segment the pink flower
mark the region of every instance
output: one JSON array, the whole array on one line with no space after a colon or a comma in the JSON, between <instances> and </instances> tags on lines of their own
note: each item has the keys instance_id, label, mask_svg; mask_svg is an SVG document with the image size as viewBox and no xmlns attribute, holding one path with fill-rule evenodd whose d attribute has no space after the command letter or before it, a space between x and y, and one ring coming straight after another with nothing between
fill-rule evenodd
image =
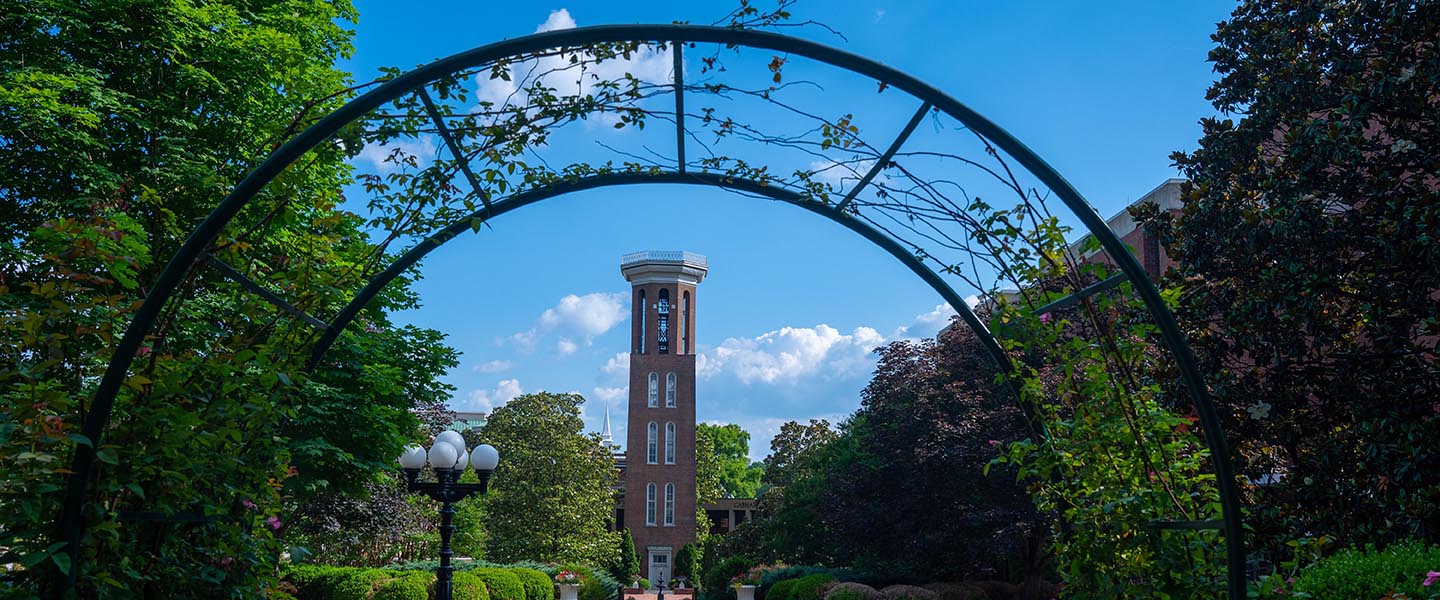
<instances>
[{"instance_id":1,"label":"pink flower","mask_svg":"<svg viewBox=\"0 0 1440 600\"><path fill-rule=\"evenodd\" d=\"M253 511L258 508L256 504L248 499L242 500L242 505L247 509Z\"/></svg>"},{"instance_id":2,"label":"pink flower","mask_svg":"<svg viewBox=\"0 0 1440 600\"><path fill-rule=\"evenodd\" d=\"M1000 443L998 440L992 439L988 441L988 444L993 447L999 445Z\"/></svg>"},{"instance_id":3,"label":"pink flower","mask_svg":"<svg viewBox=\"0 0 1440 600\"><path fill-rule=\"evenodd\" d=\"M1038 316L1041 323L1048 323L1051 321L1051 317L1050 313L1044 313Z\"/></svg>"},{"instance_id":4,"label":"pink flower","mask_svg":"<svg viewBox=\"0 0 1440 600\"><path fill-rule=\"evenodd\" d=\"M278 531L282 526L281 522L279 518L275 516L270 516L267 521L272 529Z\"/></svg>"},{"instance_id":5,"label":"pink flower","mask_svg":"<svg viewBox=\"0 0 1440 600\"><path fill-rule=\"evenodd\" d=\"M1434 584L1438 581L1440 581L1440 572L1434 571L1429 571L1427 575L1423 582L1422 586L1430 586Z\"/></svg>"}]
</instances>

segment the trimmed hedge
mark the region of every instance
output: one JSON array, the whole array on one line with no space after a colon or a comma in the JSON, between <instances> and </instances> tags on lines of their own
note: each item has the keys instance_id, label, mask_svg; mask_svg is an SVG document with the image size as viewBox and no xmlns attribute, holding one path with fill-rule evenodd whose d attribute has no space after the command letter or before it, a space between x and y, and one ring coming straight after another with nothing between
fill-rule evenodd
<instances>
[{"instance_id":1,"label":"trimmed hedge","mask_svg":"<svg viewBox=\"0 0 1440 600\"><path fill-rule=\"evenodd\" d=\"M934 591L920 587L898 584L884 588L881 592L884 600L939 600L939 595Z\"/></svg>"},{"instance_id":2,"label":"trimmed hedge","mask_svg":"<svg viewBox=\"0 0 1440 600\"><path fill-rule=\"evenodd\" d=\"M452 576L452 592L455 600L491 600L485 583L478 577L468 572L455 572Z\"/></svg>"},{"instance_id":3,"label":"trimmed hedge","mask_svg":"<svg viewBox=\"0 0 1440 600\"><path fill-rule=\"evenodd\" d=\"M1427 573L1440 567L1440 546L1428 547L1416 539L1392 545L1381 552L1371 547L1364 550L1348 549L1318 561L1301 572L1294 583L1294 591L1307 593L1315 600L1345 600L1379 598L1392 593L1402 593L1412 598L1425 598L1430 590L1422 585Z\"/></svg>"},{"instance_id":4,"label":"trimmed hedge","mask_svg":"<svg viewBox=\"0 0 1440 600\"><path fill-rule=\"evenodd\" d=\"M794 586L799 580L797 577L776 582L773 584L761 594L762 600L788 600Z\"/></svg>"},{"instance_id":5,"label":"trimmed hedge","mask_svg":"<svg viewBox=\"0 0 1440 600\"><path fill-rule=\"evenodd\" d=\"M429 600L432 588L435 582L435 575L422 572L412 572L382 583L376 590L371 600Z\"/></svg>"},{"instance_id":6,"label":"trimmed hedge","mask_svg":"<svg viewBox=\"0 0 1440 600\"><path fill-rule=\"evenodd\" d=\"M835 576L828 573L815 573L795 580L785 600L822 600L825 594L836 582Z\"/></svg>"},{"instance_id":7,"label":"trimmed hedge","mask_svg":"<svg viewBox=\"0 0 1440 600\"><path fill-rule=\"evenodd\" d=\"M342 580L364 569L353 567L343 567L323 565L298 565L287 568L282 577L296 587L296 598L303 600L333 600L333 592Z\"/></svg>"},{"instance_id":8,"label":"trimmed hedge","mask_svg":"<svg viewBox=\"0 0 1440 600\"><path fill-rule=\"evenodd\" d=\"M488 592L490 600L526 600L526 594L524 586L520 579L507 569L491 567L479 567L468 571L484 582Z\"/></svg>"},{"instance_id":9,"label":"trimmed hedge","mask_svg":"<svg viewBox=\"0 0 1440 600\"><path fill-rule=\"evenodd\" d=\"M825 595L825 600L882 600L881 593L870 586L861 583L849 582L834 585Z\"/></svg>"},{"instance_id":10,"label":"trimmed hedge","mask_svg":"<svg viewBox=\"0 0 1440 600\"><path fill-rule=\"evenodd\" d=\"M372 595L380 584L394 577L393 573L377 569L362 569L352 573L342 579L333 589L330 600L371 600Z\"/></svg>"},{"instance_id":11,"label":"trimmed hedge","mask_svg":"<svg viewBox=\"0 0 1440 600\"><path fill-rule=\"evenodd\" d=\"M555 600L556 596L553 578L540 570L520 567L513 567L508 570L519 579L524 589L526 600Z\"/></svg>"}]
</instances>

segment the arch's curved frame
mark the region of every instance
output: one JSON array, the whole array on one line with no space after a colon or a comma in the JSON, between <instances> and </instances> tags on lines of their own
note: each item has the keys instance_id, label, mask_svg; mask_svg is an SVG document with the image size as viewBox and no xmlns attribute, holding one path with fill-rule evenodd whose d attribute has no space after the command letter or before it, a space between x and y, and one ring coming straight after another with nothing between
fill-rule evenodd
<instances>
[{"instance_id":1,"label":"arch's curved frame","mask_svg":"<svg viewBox=\"0 0 1440 600\"><path fill-rule=\"evenodd\" d=\"M1175 320L1137 260L1073 186L1015 137L962 103L910 75L868 59L818 43L769 32L694 25L612 25L547 32L494 43L444 58L400 75L344 105L281 146L250 174L200 223L162 271L123 336L102 377L82 430L92 444L78 444L57 531L72 561L57 592L73 587L79 567L79 545L84 529L81 515L95 455L118 393L139 347L174 292L209 244L251 198L301 156L370 111L456 71L551 48L625 42L723 43L795 54L864 75L908 93L971 128L1020 163L1076 215L1129 280L1161 331L1162 339L1174 357L1204 431L1221 502L1227 546L1227 588L1231 598L1245 598L1243 531L1238 490L1225 436L1196 360ZM893 239L843 212L843 207L818 204L789 191L758 182L682 172L653 175L609 175L528 191L486 207L422 242L373 279L333 321L311 357L312 366L337 339L339 333L380 289L434 248L468 228L474 219L486 220L514 208L573 191L631 183L689 183L725 187L782 200L832 219L882 247L912 270L956 308L1003 368L1011 365L991 333L941 277Z\"/></svg>"}]
</instances>

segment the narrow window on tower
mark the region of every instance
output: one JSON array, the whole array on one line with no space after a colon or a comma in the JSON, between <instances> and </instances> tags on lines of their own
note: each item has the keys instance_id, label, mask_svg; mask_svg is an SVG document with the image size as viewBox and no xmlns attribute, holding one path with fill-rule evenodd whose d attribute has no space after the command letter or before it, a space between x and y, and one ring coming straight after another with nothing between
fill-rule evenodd
<instances>
[{"instance_id":1,"label":"narrow window on tower","mask_svg":"<svg viewBox=\"0 0 1440 600\"><path fill-rule=\"evenodd\" d=\"M669 347L669 334L668 330L670 306L669 308L669 294L667 289L660 289L659 294L657 308L657 344L658 352L662 354L668 353Z\"/></svg>"},{"instance_id":2,"label":"narrow window on tower","mask_svg":"<svg viewBox=\"0 0 1440 600\"><path fill-rule=\"evenodd\" d=\"M648 378L648 397L647 401L648 407L658 407L659 387L658 373L650 372Z\"/></svg>"},{"instance_id":3,"label":"narrow window on tower","mask_svg":"<svg viewBox=\"0 0 1440 600\"><path fill-rule=\"evenodd\" d=\"M665 428L665 464L675 464L676 452L675 446L676 442L676 426L674 422L667 422Z\"/></svg>"},{"instance_id":4,"label":"narrow window on tower","mask_svg":"<svg viewBox=\"0 0 1440 600\"><path fill-rule=\"evenodd\" d=\"M690 296L688 291L683 293L681 333L682 341L682 354L690 354L690 335L691 331L690 320Z\"/></svg>"},{"instance_id":5,"label":"narrow window on tower","mask_svg":"<svg viewBox=\"0 0 1440 600\"><path fill-rule=\"evenodd\" d=\"M647 464L657 464L657 439L658 427L656 422L649 422L647 430Z\"/></svg>"},{"instance_id":6,"label":"narrow window on tower","mask_svg":"<svg viewBox=\"0 0 1440 600\"><path fill-rule=\"evenodd\" d=\"M647 332L646 329L646 318L647 314L646 297L643 289L639 291L637 307L639 307L639 332L638 353L645 354L645 345Z\"/></svg>"},{"instance_id":7,"label":"narrow window on tower","mask_svg":"<svg viewBox=\"0 0 1440 600\"><path fill-rule=\"evenodd\" d=\"M666 374L665 403L666 407L672 408L676 407L676 374L672 372Z\"/></svg>"},{"instance_id":8,"label":"narrow window on tower","mask_svg":"<svg viewBox=\"0 0 1440 600\"><path fill-rule=\"evenodd\" d=\"M666 483L665 489L664 526L674 526L675 522L675 485L672 483Z\"/></svg>"},{"instance_id":9,"label":"narrow window on tower","mask_svg":"<svg viewBox=\"0 0 1440 600\"><path fill-rule=\"evenodd\" d=\"M647 484L646 491L646 526L652 526L656 525L656 486L653 482Z\"/></svg>"}]
</instances>

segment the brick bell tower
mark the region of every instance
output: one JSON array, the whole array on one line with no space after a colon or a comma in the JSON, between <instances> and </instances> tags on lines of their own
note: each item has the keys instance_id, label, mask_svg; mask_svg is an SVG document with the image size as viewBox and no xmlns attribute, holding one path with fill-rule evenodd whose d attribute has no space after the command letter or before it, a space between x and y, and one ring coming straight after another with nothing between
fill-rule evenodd
<instances>
[{"instance_id":1,"label":"brick bell tower","mask_svg":"<svg viewBox=\"0 0 1440 600\"><path fill-rule=\"evenodd\" d=\"M624 511L625 526L631 531L641 563L641 574L655 585L672 577L674 558L682 546L696 540L696 383L695 330L696 288L708 272L706 257L684 251L644 251L624 255L621 262L621 273L632 286L632 341L630 365Z\"/></svg>"}]
</instances>

